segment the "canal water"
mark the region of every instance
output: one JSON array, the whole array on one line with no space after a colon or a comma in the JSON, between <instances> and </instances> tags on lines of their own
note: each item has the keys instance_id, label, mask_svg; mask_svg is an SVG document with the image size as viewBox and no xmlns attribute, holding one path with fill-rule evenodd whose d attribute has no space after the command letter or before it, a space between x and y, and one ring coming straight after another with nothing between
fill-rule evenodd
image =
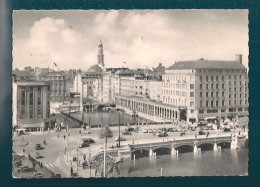
<instances>
[{"instance_id":1,"label":"canal water","mask_svg":"<svg viewBox=\"0 0 260 187\"><path fill-rule=\"evenodd\" d=\"M119 124L119 120L120 122L120 124L130 123L140 123L145 122L143 123L148 123L151 121L140 117L133 117L127 114L121 112L115 111L111 111L111 110L109 111L93 111L89 113L88 112L84 112L84 121L87 123L89 123L89 119L90 119L90 123L91 125L114 124ZM74 116L78 119L81 119L81 114L79 113L75 113L70 115Z\"/></svg>"},{"instance_id":2,"label":"canal water","mask_svg":"<svg viewBox=\"0 0 260 187\"><path fill-rule=\"evenodd\" d=\"M135 160L130 160L119 163L120 177L145 177L149 176L154 177L159 177L161 174L161 168L163 168L163 176L236 176L248 172L248 148L243 148L241 149L232 150L230 149L224 149L220 152L208 151L203 151L200 155L196 155L192 152L188 152L181 154L177 157L173 157L170 155L159 155L156 159L152 159L148 157L142 157Z\"/></svg>"}]
</instances>

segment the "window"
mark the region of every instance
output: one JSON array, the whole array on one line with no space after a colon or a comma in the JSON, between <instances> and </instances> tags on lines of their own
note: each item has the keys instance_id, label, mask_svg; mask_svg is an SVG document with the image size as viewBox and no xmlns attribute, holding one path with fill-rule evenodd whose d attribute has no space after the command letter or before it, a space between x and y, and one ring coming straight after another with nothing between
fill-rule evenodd
<instances>
[{"instance_id":1,"label":"window","mask_svg":"<svg viewBox=\"0 0 260 187\"><path fill-rule=\"evenodd\" d=\"M203 85L201 83L200 85L200 89L203 89Z\"/></svg>"},{"instance_id":2,"label":"window","mask_svg":"<svg viewBox=\"0 0 260 187\"><path fill-rule=\"evenodd\" d=\"M200 107L204 106L203 105L203 102L201 100L200 102Z\"/></svg>"},{"instance_id":3,"label":"window","mask_svg":"<svg viewBox=\"0 0 260 187\"><path fill-rule=\"evenodd\" d=\"M213 84L211 84L211 89L213 89Z\"/></svg>"},{"instance_id":4,"label":"window","mask_svg":"<svg viewBox=\"0 0 260 187\"><path fill-rule=\"evenodd\" d=\"M212 91L211 93L211 97L215 96L214 95Z\"/></svg>"},{"instance_id":5,"label":"window","mask_svg":"<svg viewBox=\"0 0 260 187\"><path fill-rule=\"evenodd\" d=\"M204 110L200 109L202 110L199 110L199 113L202 114L204 113Z\"/></svg>"},{"instance_id":6,"label":"window","mask_svg":"<svg viewBox=\"0 0 260 187\"><path fill-rule=\"evenodd\" d=\"M224 81L224 76L222 76L222 81Z\"/></svg>"},{"instance_id":7,"label":"window","mask_svg":"<svg viewBox=\"0 0 260 187\"><path fill-rule=\"evenodd\" d=\"M206 84L206 89L208 89L208 84Z\"/></svg>"},{"instance_id":8,"label":"window","mask_svg":"<svg viewBox=\"0 0 260 187\"><path fill-rule=\"evenodd\" d=\"M236 98L236 94L234 94L234 98Z\"/></svg>"},{"instance_id":9,"label":"window","mask_svg":"<svg viewBox=\"0 0 260 187\"><path fill-rule=\"evenodd\" d=\"M208 101L206 101L206 107L208 107Z\"/></svg>"},{"instance_id":10,"label":"window","mask_svg":"<svg viewBox=\"0 0 260 187\"><path fill-rule=\"evenodd\" d=\"M222 84L222 89L224 89L224 84Z\"/></svg>"},{"instance_id":11,"label":"window","mask_svg":"<svg viewBox=\"0 0 260 187\"><path fill-rule=\"evenodd\" d=\"M211 106L214 106L214 101L211 101Z\"/></svg>"},{"instance_id":12,"label":"window","mask_svg":"<svg viewBox=\"0 0 260 187\"><path fill-rule=\"evenodd\" d=\"M218 81L218 76L216 76L216 81Z\"/></svg>"},{"instance_id":13,"label":"window","mask_svg":"<svg viewBox=\"0 0 260 187\"><path fill-rule=\"evenodd\" d=\"M194 84L190 84L190 89L194 89Z\"/></svg>"},{"instance_id":14,"label":"window","mask_svg":"<svg viewBox=\"0 0 260 187\"><path fill-rule=\"evenodd\" d=\"M208 92L206 92L206 97L208 97Z\"/></svg>"},{"instance_id":15,"label":"window","mask_svg":"<svg viewBox=\"0 0 260 187\"><path fill-rule=\"evenodd\" d=\"M225 106L225 102L226 101L222 100L222 106Z\"/></svg>"},{"instance_id":16,"label":"window","mask_svg":"<svg viewBox=\"0 0 260 187\"><path fill-rule=\"evenodd\" d=\"M202 76L200 76L200 81L202 81Z\"/></svg>"},{"instance_id":17,"label":"window","mask_svg":"<svg viewBox=\"0 0 260 187\"><path fill-rule=\"evenodd\" d=\"M194 110L190 110L191 113L194 113Z\"/></svg>"},{"instance_id":18,"label":"window","mask_svg":"<svg viewBox=\"0 0 260 187\"><path fill-rule=\"evenodd\" d=\"M190 97L194 97L194 92L190 92Z\"/></svg>"},{"instance_id":19,"label":"window","mask_svg":"<svg viewBox=\"0 0 260 187\"><path fill-rule=\"evenodd\" d=\"M231 94L229 94L229 100L231 98Z\"/></svg>"},{"instance_id":20,"label":"window","mask_svg":"<svg viewBox=\"0 0 260 187\"><path fill-rule=\"evenodd\" d=\"M208 76L206 76L206 81L208 81Z\"/></svg>"},{"instance_id":21,"label":"window","mask_svg":"<svg viewBox=\"0 0 260 187\"><path fill-rule=\"evenodd\" d=\"M216 101L216 107L218 107L218 101Z\"/></svg>"},{"instance_id":22,"label":"window","mask_svg":"<svg viewBox=\"0 0 260 187\"><path fill-rule=\"evenodd\" d=\"M203 97L203 95L201 91L200 93L200 97Z\"/></svg>"},{"instance_id":23,"label":"window","mask_svg":"<svg viewBox=\"0 0 260 187\"><path fill-rule=\"evenodd\" d=\"M231 75L229 75L229 79L231 79Z\"/></svg>"},{"instance_id":24,"label":"window","mask_svg":"<svg viewBox=\"0 0 260 187\"><path fill-rule=\"evenodd\" d=\"M218 97L219 96L217 91L216 93L216 97Z\"/></svg>"},{"instance_id":25,"label":"window","mask_svg":"<svg viewBox=\"0 0 260 187\"><path fill-rule=\"evenodd\" d=\"M224 92L222 92L222 97L224 97Z\"/></svg>"},{"instance_id":26,"label":"window","mask_svg":"<svg viewBox=\"0 0 260 187\"><path fill-rule=\"evenodd\" d=\"M214 77L212 75L211 77L211 81L213 81Z\"/></svg>"},{"instance_id":27,"label":"window","mask_svg":"<svg viewBox=\"0 0 260 187\"><path fill-rule=\"evenodd\" d=\"M190 102L190 107L194 107L194 102Z\"/></svg>"},{"instance_id":28,"label":"window","mask_svg":"<svg viewBox=\"0 0 260 187\"><path fill-rule=\"evenodd\" d=\"M218 89L218 84L216 84L216 89Z\"/></svg>"},{"instance_id":29,"label":"window","mask_svg":"<svg viewBox=\"0 0 260 187\"><path fill-rule=\"evenodd\" d=\"M229 81L229 86L231 86L231 81Z\"/></svg>"}]
</instances>

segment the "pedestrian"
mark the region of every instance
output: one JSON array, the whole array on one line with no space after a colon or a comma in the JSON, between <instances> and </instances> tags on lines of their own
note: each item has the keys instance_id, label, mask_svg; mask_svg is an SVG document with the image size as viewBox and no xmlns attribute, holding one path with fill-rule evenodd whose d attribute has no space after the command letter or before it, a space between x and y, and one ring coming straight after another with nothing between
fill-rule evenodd
<instances>
[{"instance_id":1,"label":"pedestrian","mask_svg":"<svg viewBox=\"0 0 260 187\"><path fill-rule=\"evenodd\" d=\"M238 135L240 135L240 130L239 133Z\"/></svg>"},{"instance_id":2,"label":"pedestrian","mask_svg":"<svg viewBox=\"0 0 260 187\"><path fill-rule=\"evenodd\" d=\"M35 164L36 165L33 161L33 168L35 168Z\"/></svg>"},{"instance_id":3,"label":"pedestrian","mask_svg":"<svg viewBox=\"0 0 260 187\"><path fill-rule=\"evenodd\" d=\"M101 171L101 172L101 176L103 179L104 175L103 171Z\"/></svg>"},{"instance_id":4,"label":"pedestrian","mask_svg":"<svg viewBox=\"0 0 260 187\"><path fill-rule=\"evenodd\" d=\"M195 135L195 139L197 139L197 135Z\"/></svg>"},{"instance_id":5,"label":"pedestrian","mask_svg":"<svg viewBox=\"0 0 260 187\"><path fill-rule=\"evenodd\" d=\"M83 158L85 162L86 159L86 154L83 154Z\"/></svg>"},{"instance_id":6,"label":"pedestrian","mask_svg":"<svg viewBox=\"0 0 260 187\"><path fill-rule=\"evenodd\" d=\"M64 134L64 139L65 141L66 137Z\"/></svg>"},{"instance_id":7,"label":"pedestrian","mask_svg":"<svg viewBox=\"0 0 260 187\"><path fill-rule=\"evenodd\" d=\"M71 177L73 174L73 168L71 166Z\"/></svg>"}]
</instances>

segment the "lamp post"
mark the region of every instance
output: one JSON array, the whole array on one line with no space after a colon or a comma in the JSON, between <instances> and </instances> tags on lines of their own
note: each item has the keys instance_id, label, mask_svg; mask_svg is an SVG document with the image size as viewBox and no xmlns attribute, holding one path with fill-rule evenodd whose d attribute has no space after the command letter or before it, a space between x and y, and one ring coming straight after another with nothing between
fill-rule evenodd
<instances>
[{"instance_id":1,"label":"lamp post","mask_svg":"<svg viewBox=\"0 0 260 187\"><path fill-rule=\"evenodd\" d=\"M106 146L104 142L104 162L103 171L103 175L105 178L106 174L106 147L105 146Z\"/></svg>"},{"instance_id":2,"label":"lamp post","mask_svg":"<svg viewBox=\"0 0 260 187\"><path fill-rule=\"evenodd\" d=\"M76 160L77 170L78 172L78 147L77 149L77 159Z\"/></svg>"},{"instance_id":3,"label":"lamp post","mask_svg":"<svg viewBox=\"0 0 260 187\"><path fill-rule=\"evenodd\" d=\"M68 163L68 124L67 127L67 131L66 144L66 149L67 161Z\"/></svg>"},{"instance_id":4,"label":"lamp post","mask_svg":"<svg viewBox=\"0 0 260 187\"><path fill-rule=\"evenodd\" d=\"M118 124L119 130L118 128L119 132L119 142L118 147L120 147L120 111L119 113L119 126Z\"/></svg>"}]
</instances>

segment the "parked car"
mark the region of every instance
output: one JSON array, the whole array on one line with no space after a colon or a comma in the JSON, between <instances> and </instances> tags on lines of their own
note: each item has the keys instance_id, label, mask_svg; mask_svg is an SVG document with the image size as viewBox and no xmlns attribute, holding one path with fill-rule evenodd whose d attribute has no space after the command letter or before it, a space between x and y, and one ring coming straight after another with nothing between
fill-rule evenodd
<instances>
[{"instance_id":1,"label":"parked car","mask_svg":"<svg viewBox=\"0 0 260 187\"><path fill-rule=\"evenodd\" d=\"M148 129L148 133L153 133L154 131L152 129Z\"/></svg>"},{"instance_id":2,"label":"parked car","mask_svg":"<svg viewBox=\"0 0 260 187\"><path fill-rule=\"evenodd\" d=\"M134 128L130 127L129 127L124 130L128 131L134 131Z\"/></svg>"},{"instance_id":3,"label":"parked car","mask_svg":"<svg viewBox=\"0 0 260 187\"><path fill-rule=\"evenodd\" d=\"M127 139L123 137L121 135L120 137L120 141L125 141ZM115 141L119 141L119 137L117 137L116 136Z\"/></svg>"},{"instance_id":4,"label":"parked car","mask_svg":"<svg viewBox=\"0 0 260 187\"><path fill-rule=\"evenodd\" d=\"M122 131L122 135L132 135L131 132L127 131L123 132Z\"/></svg>"},{"instance_id":5,"label":"parked car","mask_svg":"<svg viewBox=\"0 0 260 187\"><path fill-rule=\"evenodd\" d=\"M225 132L229 132L232 131L228 128L225 128L221 131Z\"/></svg>"},{"instance_id":6,"label":"parked car","mask_svg":"<svg viewBox=\"0 0 260 187\"><path fill-rule=\"evenodd\" d=\"M92 144L90 143L95 143L95 141L93 139L89 138L84 138L82 141L85 143Z\"/></svg>"},{"instance_id":7,"label":"parked car","mask_svg":"<svg viewBox=\"0 0 260 187\"><path fill-rule=\"evenodd\" d=\"M36 154L36 157L34 158L39 159L44 158L44 156L43 156L38 152L34 153Z\"/></svg>"},{"instance_id":8,"label":"parked car","mask_svg":"<svg viewBox=\"0 0 260 187\"><path fill-rule=\"evenodd\" d=\"M139 127L135 127L134 130L135 132L139 131Z\"/></svg>"},{"instance_id":9,"label":"parked car","mask_svg":"<svg viewBox=\"0 0 260 187\"><path fill-rule=\"evenodd\" d=\"M21 166L17 171L18 173L23 172L33 172L34 170L34 168L32 167L30 167L26 165L25 166Z\"/></svg>"},{"instance_id":10,"label":"parked car","mask_svg":"<svg viewBox=\"0 0 260 187\"><path fill-rule=\"evenodd\" d=\"M148 130L147 129L143 129L142 132L144 133L148 133Z\"/></svg>"},{"instance_id":11,"label":"parked car","mask_svg":"<svg viewBox=\"0 0 260 187\"><path fill-rule=\"evenodd\" d=\"M167 137L169 135L166 133L160 133L159 132L158 137Z\"/></svg>"},{"instance_id":12,"label":"parked car","mask_svg":"<svg viewBox=\"0 0 260 187\"><path fill-rule=\"evenodd\" d=\"M199 130L198 135L206 135L206 132L202 131L200 131Z\"/></svg>"},{"instance_id":13,"label":"parked car","mask_svg":"<svg viewBox=\"0 0 260 187\"><path fill-rule=\"evenodd\" d=\"M45 149L40 145L42 144L36 144L35 146L35 150L40 150Z\"/></svg>"},{"instance_id":14,"label":"parked car","mask_svg":"<svg viewBox=\"0 0 260 187\"><path fill-rule=\"evenodd\" d=\"M33 177L36 178L45 178L45 176L42 172L38 172L34 174Z\"/></svg>"},{"instance_id":15,"label":"parked car","mask_svg":"<svg viewBox=\"0 0 260 187\"><path fill-rule=\"evenodd\" d=\"M78 147L80 148L89 147L89 143L82 142L80 146Z\"/></svg>"}]
</instances>

